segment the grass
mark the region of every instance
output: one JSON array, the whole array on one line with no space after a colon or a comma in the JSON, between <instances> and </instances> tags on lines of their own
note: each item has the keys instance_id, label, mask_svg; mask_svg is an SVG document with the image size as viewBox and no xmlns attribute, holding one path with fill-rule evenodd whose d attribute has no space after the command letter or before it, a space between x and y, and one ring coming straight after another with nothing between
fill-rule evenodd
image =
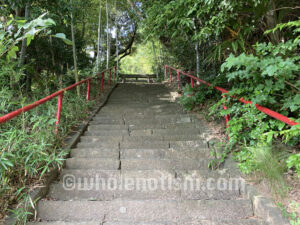
<instances>
[{"instance_id":1,"label":"grass","mask_svg":"<svg viewBox=\"0 0 300 225\"><path fill-rule=\"evenodd\" d=\"M256 172L266 178L272 191L276 195L283 197L285 196L288 190L288 187L285 180L284 179L283 175L286 170L286 166L284 162L283 164L280 159L280 155L282 155L278 152L275 152L272 146L258 145L255 147L251 147L250 150L252 154L252 162Z\"/></svg>"},{"instance_id":2,"label":"grass","mask_svg":"<svg viewBox=\"0 0 300 225\"><path fill-rule=\"evenodd\" d=\"M57 101L53 100L30 111L23 114L16 118L1 125L0 140L0 222L8 212L14 214L19 220L18 224L24 224L29 215L26 210L20 207L22 201L28 204L34 204L27 195L28 191L36 185L42 185L45 175L54 168L62 166L68 151L63 148L63 141L70 131L74 130L89 115L89 111L94 107L95 101L86 102L83 91L82 98L78 98L75 92L68 92L64 95L62 116L59 131L59 136L55 134L56 108ZM91 92L91 96L95 96L97 92ZM9 106L3 106L3 108L9 108ZM94 91L98 90L98 88L93 88Z\"/></svg>"}]
</instances>

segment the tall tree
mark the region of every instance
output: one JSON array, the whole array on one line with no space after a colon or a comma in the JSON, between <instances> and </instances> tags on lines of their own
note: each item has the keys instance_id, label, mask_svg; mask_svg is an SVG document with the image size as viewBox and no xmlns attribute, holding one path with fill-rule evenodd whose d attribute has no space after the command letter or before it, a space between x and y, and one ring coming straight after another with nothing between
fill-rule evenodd
<instances>
[{"instance_id":1,"label":"tall tree","mask_svg":"<svg viewBox=\"0 0 300 225\"><path fill-rule=\"evenodd\" d=\"M18 65L20 67L25 63L27 48L27 39L23 39L22 44L21 50L20 57ZM31 1L29 0L28 0L25 7L25 20L27 21L29 20L30 12Z\"/></svg>"},{"instance_id":2,"label":"tall tree","mask_svg":"<svg viewBox=\"0 0 300 225\"><path fill-rule=\"evenodd\" d=\"M101 37L101 20L102 12L101 14L102 8L101 10L102 3L101 5L101 0L99 2L99 12L98 27L98 34L97 49L97 54L96 65L95 72L99 72L99 65L101 58L102 60L100 53Z\"/></svg>"},{"instance_id":3,"label":"tall tree","mask_svg":"<svg viewBox=\"0 0 300 225\"><path fill-rule=\"evenodd\" d=\"M107 19L106 23L107 27L106 25L107 39L107 58L106 69L110 68L109 67L110 55L110 33L109 18L109 12L108 1L106 0L106 21Z\"/></svg>"},{"instance_id":4,"label":"tall tree","mask_svg":"<svg viewBox=\"0 0 300 225\"><path fill-rule=\"evenodd\" d=\"M116 28L116 56L117 60L116 65L116 77L118 81L119 67L119 49L118 34L118 25L117 23L115 24ZM117 0L115 0L116 17L116 21L118 21L118 15L117 4Z\"/></svg>"},{"instance_id":5,"label":"tall tree","mask_svg":"<svg viewBox=\"0 0 300 225\"><path fill-rule=\"evenodd\" d=\"M72 36L73 50L73 54L74 68L75 78L76 82L80 82L79 81L78 71L77 62L76 45L75 40L74 21L74 13L73 0L70 0L71 10L71 30ZM77 95L80 96L80 87L78 84L77 89Z\"/></svg>"}]
</instances>

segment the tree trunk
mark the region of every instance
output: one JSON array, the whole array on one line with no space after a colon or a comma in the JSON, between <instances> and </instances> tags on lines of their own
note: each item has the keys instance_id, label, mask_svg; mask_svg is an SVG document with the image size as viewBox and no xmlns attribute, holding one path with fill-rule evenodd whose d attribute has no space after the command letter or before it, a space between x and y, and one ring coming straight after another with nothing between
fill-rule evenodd
<instances>
[{"instance_id":1,"label":"tree trunk","mask_svg":"<svg viewBox=\"0 0 300 225\"><path fill-rule=\"evenodd\" d=\"M22 45L21 50L20 57L18 65L20 68L23 64L24 65L26 57L27 47L27 40L26 38L22 40ZM26 4L25 11L25 20L28 21L30 14L30 2L29 0Z\"/></svg>"},{"instance_id":2,"label":"tree trunk","mask_svg":"<svg viewBox=\"0 0 300 225\"><path fill-rule=\"evenodd\" d=\"M118 30L117 21L115 25L116 25L116 55L117 59L116 70L116 78L118 81L119 71L119 50L118 35ZM116 22L118 18L117 11L117 1L115 1L116 15Z\"/></svg>"},{"instance_id":3,"label":"tree trunk","mask_svg":"<svg viewBox=\"0 0 300 225\"><path fill-rule=\"evenodd\" d=\"M74 67L75 77L76 83L79 82L78 72L77 63L76 47L75 38L74 28L73 11L73 2L74 1L70 0L71 6L72 7L71 12L71 31L72 35L73 49L73 53ZM79 98L80 95L80 88L81 87L77 86L77 94Z\"/></svg>"},{"instance_id":4,"label":"tree trunk","mask_svg":"<svg viewBox=\"0 0 300 225\"><path fill-rule=\"evenodd\" d=\"M158 80L158 69L157 66L158 68L158 63L156 51L155 45L153 40L152 42L153 54L154 54L155 66L156 77Z\"/></svg>"},{"instance_id":5,"label":"tree trunk","mask_svg":"<svg viewBox=\"0 0 300 225\"><path fill-rule=\"evenodd\" d=\"M86 25L86 21L85 14L84 14L82 23L81 38L83 40L85 36Z\"/></svg>"},{"instance_id":6,"label":"tree trunk","mask_svg":"<svg viewBox=\"0 0 300 225\"><path fill-rule=\"evenodd\" d=\"M277 21L276 10L275 12L276 6L274 0L270 0L270 8L266 15L267 26L267 30L272 29L277 25ZM280 33L278 30L274 32L272 32L269 34L271 39L273 43L278 44L280 43Z\"/></svg>"},{"instance_id":7,"label":"tree trunk","mask_svg":"<svg viewBox=\"0 0 300 225\"><path fill-rule=\"evenodd\" d=\"M197 41L195 45L196 57L196 69L197 77L199 78L200 63L199 59L200 61L199 56L199 42Z\"/></svg>"},{"instance_id":8,"label":"tree trunk","mask_svg":"<svg viewBox=\"0 0 300 225\"><path fill-rule=\"evenodd\" d=\"M27 49L27 40L25 37L22 41L22 44L18 66L20 68L25 64ZM31 80L30 76L32 76L28 73L27 72L25 79L22 79L21 84L22 87L25 83L26 91L27 93L31 92ZM25 20L28 21L29 19L30 14L30 10L31 2L29 1L27 1L25 8Z\"/></svg>"},{"instance_id":9,"label":"tree trunk","mask_svg":"<svg viewBox=\"0 0 300 225\"><path fill-rule=\"evenodd\" d=\"M98 29L98 36L97 51L97 55L96 64L95 73L99 72L99 61L101 60L100 56L101 58L100 52L101 36L101 10L102 12L101 7L101 0L100 0L99 13Z\"/></svg>"},{"instance_id":10,"label":"tree trunk","mask_svg":"<svg viewBox=\"0 0 300 225\"><path fill-rule=\"evenodd\" d=\"M53 42L51 34L50 36L50 41L49 39L50 45L50 49L52 62L52 66L55 67L55 58L53 48Z\"/></svg>"},{"instance_id":11,"label":"tree trunk","mask_svg":"<svg viewBox=\"0 0 300 225\"><path fill-rule=\"evenodd\" d=\"M107 27L107 31L106 29L107 35L107 60L106 69L110 68L109 67L110 55L110 35L109 20L108 4L107 0L106 1L106 13Z\"/></svg>"}]
</instances>

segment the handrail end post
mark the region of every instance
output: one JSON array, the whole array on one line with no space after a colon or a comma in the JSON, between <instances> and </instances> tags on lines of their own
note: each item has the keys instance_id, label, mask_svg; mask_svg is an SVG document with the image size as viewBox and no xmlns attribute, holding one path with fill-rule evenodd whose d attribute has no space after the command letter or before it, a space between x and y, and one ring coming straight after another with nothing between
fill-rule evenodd
<instances>
[{"instance_id":1,"label":"handrail end post","mask_svg":"<svg viewBox=\"0 0 300 225\"><path fill-rule=\"evenodd\" d=\"M58 132L58 128L60 123L61 117L62 104L63 100L63 91L59 96L58 94L58 99L57 110L57 114L56 129L56 135Z\"/></svg>"},{"instance_id":2,"label":"handrail end post","mask_svg":"<svg viewBox=\"0 0 300 225\"><path fill-rule=\"evenodd\" d=\"M91 81L90 78L87 82L87 90L86 101L88 102L90 99L90 91L91 85Z\"/></svg>"}]
</instances>

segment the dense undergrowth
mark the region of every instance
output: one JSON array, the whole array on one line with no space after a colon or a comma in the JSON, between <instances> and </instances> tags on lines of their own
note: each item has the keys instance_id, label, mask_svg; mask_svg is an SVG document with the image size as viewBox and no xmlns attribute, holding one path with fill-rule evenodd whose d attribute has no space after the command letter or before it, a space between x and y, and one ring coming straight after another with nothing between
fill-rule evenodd
<instances>
[{"instance_id":1,"label":"dense undergrowth","mask_svg":"<svg viewBox=\"0 0 300 225\"><path fill-rule=\"evenodd\" d=\"M92 81L91 96L92 100L87 103L85 98L86 90L86 85L81 85L81 94L79 97L74 89L64 93L62 113L59 127L59 131L56 135L55 129L57 102L57 97L5 123L1 124L0 131L0 222L10 211L18 220L18 224L25 224L29 214L23 204L28 205L34 205L27 192L37 187L43 185L43 181L48 173L55 168L60 168L63 164L64 159L68 152L63 143L64 138L86 118L99 96L99 84ZM75 83L74 73L71 69L66 70L64 74L42 70L38 77L30 77L29 74L34 73L35 66L33 62L26 65L21 65L17 55L20 53L20 44L24 50L24 45L28 48L36 36L47 38L57 38L62 39L69 44L64 34L51 35L51 29L56 24L51 18L45 18L45 14L35 19L26 23L26 20L20 20L16 19L11 16L8 21L0 23L0 116L4 115L34 102L63 88ZM83 79L87 77L91 77L93 73L91 68L79 69L79 79Z\"/></svg>"},{"instance_id":2,"label":"dense undergrowth","mask_svg":"<svg viewBox=\"0 0 300 225\"><path fill-rule=\"evenodd\" d=\"M296 177L300 178L300 125L290 126L267 115L257 110L254 104L258 104L269 108L292 119L293 121L300 122L300 67L299 62L300 58L299 54L300 40L298 35L295 39L280 43L276 45L271 43L258 43L253 47L255 51L251 54L243 53L238 56L230 55L226 60L221 67L221 71L222 75L217 79L212 80L213 84L223 87L228 88L229 92L223 99L219 93L211 87L198 86L192 89L189 83L183 88L183 92L180 102L187 110L194 110L198 105L203 104L210 98L214 103L210 109L210 115L221 118L228 114L230 115L230 121L226 130L229 138L225 145L225 150L219 160L223 162L229 153L233 153L235 159L239 162L239 166L242 172L246 174L257 174L267 179L271 189L276 196L284 197L289 189L283 174L288 171L294 171ZM253 104L246 105L238 101L237 98L242 98L253 101ZM291 221L292 224L299 224L299 218ZM227 110L223 110L223 104L227 106ZM300 31L295 29L295 33ZM296 23L298 28L300 24ZM282 28L287 25L281 25Z\"/></svg>"},{"instance_id":3,"label":"dense undergrowth","mask_svg":"<svg viewBox=\"0 0 300 225\"><path fill-rule=\"evenodd\" d=\"M1 215L4 216L7 212L8 207L23 201L28 201L27 191L36 186L42 185L45 175L55 167L61 167L68 150L63 148L63 141L67 134L74 129L88 116L89 111L93 106L95 101L86 102L84 92L81 98L73 91L65 92L63 104L62 116L58 134L55 133L56 111L57 103L56 98L49 102L21 115L18 117L1 125L0 144L1 148L0 167L0 201ZM0 110L2 114L19 106L16 101L16 105L12 104L6 90L6 95L1 95L1 106ZM27 214L23 210L17 206L15 210L10 211L16 214L22 222L26 221ZM36 98L24 99L20 103L24 105L38 99L38 95ZM94 91L99 88L94 87ZM97 94L92 92L92 96ZM8 97L8 99L3 98Z\"/></svg>"}]
</instances>

